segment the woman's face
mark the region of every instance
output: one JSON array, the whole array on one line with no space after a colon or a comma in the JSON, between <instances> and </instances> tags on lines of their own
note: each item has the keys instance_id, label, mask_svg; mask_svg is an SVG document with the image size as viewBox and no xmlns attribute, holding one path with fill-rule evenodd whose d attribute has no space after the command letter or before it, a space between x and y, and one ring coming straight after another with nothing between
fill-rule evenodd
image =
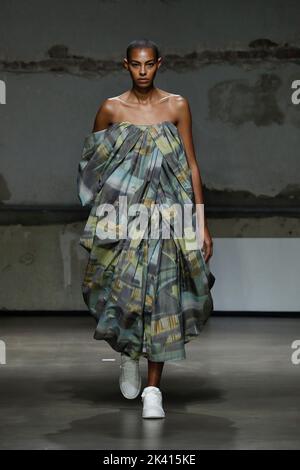
<instances>
[{"instance_id":1,"label":"woman's face","mask_svg":"<svg viewBox=\"0 0 300 470\"><path fill-rule=\"evenodd\" d=\"M139 87L148 87L152 84L157 71L160 66L161 62L161 57L156 61L155 57L155 53L152 48L135 48L131 50L130 58L128 61L124 58L124 67L128 70L135 85Z\"/></svg>"}]
</instances>

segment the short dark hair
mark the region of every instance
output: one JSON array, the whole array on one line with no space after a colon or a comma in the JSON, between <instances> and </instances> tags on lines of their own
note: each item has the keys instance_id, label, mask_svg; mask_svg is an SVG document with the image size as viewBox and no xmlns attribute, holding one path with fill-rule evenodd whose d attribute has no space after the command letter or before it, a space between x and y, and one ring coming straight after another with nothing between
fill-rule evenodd
<instances>
[{"instance_id":1,"label":"short dark hair","mask_svg":"<svg viewBox=\"0 0 300 470\"><path fill-rule=\"evenodd\" d=\"M137 48L151 48L154 52L155 56L155 60L156 60L160 57L160 53L158 45L153 41L149 39L143 38L144 39L140 39L131 41L127 47L126 54L127 60L129 60L132 49Z\"/></svg>"}]
</instances>

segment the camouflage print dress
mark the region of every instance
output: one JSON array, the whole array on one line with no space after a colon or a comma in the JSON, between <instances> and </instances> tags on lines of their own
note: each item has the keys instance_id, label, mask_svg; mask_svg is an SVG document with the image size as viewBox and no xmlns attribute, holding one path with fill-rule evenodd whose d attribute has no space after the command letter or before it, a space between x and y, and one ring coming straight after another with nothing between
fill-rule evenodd
<instances>
[{"instance_id":1,"label":"camouflage print dress","mask_svg":"<svg viewBox=\"0 0 300 470\"><path fill-rule=\"evenodd\" d=\"M106 229L108 234L112 226L104 223L108 213L103 211L103 204L120 210L120 196L126 199L127 211L132 204L141 204L149 210L148 215L154 214L153 204L168 207L175 203L180 205L189 204L193 207L193 226L195 230L195 206L191 175L181 137L175 125L170 120L151 125L138 125L123 121L112 125L106 129L88 134L85 138L77 176L78 193L81 204L91 209L79 243L90 253L82 285L83 298L91 314L96 320L94 339L107 341L114 350L126 353L134 359L144 356L153 361L161 362L186 358L184 344L198 336L213 309L213 300L210 292L215 280L199 248L190 249L184 236L175 237L171 221L171 236L163 237L160 228L158 237L152 237L150 233L151 224L144 219L136 228L134 216L128 216L128 229L133 226L131 234L138 229L144 237L121 236L124 218L115 219L115 238L103 235Z\"/></svg>"}]
</instances>

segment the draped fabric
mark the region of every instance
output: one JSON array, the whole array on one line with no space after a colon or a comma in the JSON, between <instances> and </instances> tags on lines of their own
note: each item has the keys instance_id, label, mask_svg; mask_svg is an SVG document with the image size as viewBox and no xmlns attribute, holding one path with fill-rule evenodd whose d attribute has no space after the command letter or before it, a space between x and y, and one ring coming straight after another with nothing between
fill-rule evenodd
<instances>
[{"instance_id":1,"label":"draped fabric","mask_svg":"<svg viewBox=\"0 0 300 470\"><path fill-rule=\"evenodd\" d=\"M192 228L196 231L196 215L191 176L182 140L176 126L170 120L152 125L137 125L125 121L111 125L106 129L88 134L85 138L77 176L78 194L81 204L91 209L79 242L90 254L82 283L82 294L89 311L96 321L94 339L107 341L114 350L126 353L134 359L143 356L158 362L186 359L185 343L198 336L213 310L213 300L210 292L215 280L199 248L189 244L189 239L184 235L177 237L173 218L169 219L170 235L164 238L162 230L163 211L154 210L154 206L168 208L175 204L182 209L186 204L192 207ZM124 223L120 200L126 201L128 214L134 204L143 204L144 210L127 217L127 236L124 236ZM122 214L119 218L107 225L108 212L103 211L103 207ZM159 227L155 237L151 236L150 215ZM136 237L128 236L128 232L141 235Z\"/></svg>"}]
</instances>

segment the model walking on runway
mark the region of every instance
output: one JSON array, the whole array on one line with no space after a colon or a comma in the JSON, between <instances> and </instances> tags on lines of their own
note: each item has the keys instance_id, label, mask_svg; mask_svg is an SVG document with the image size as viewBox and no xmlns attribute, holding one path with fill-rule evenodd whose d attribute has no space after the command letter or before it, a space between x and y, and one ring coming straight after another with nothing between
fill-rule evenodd
<instances>
[{"instance_id":1,"label":"model walking on runway","mask_svg":"<svg viewBox=\"0 0 300 470\"><path fill-rule=\"evenodd\" d=\"M185 236L175 237L175 224L171 223L170 237L163 237L161 227L156 237L151 236L150 216L157 214L153 209L154 205L165 207L190 205L192 209L192 223L195 230L196 205L204 205L201 177L195 154L192 133L192 120L188 100L180 95L168 92L154 86L154 79L162 61L157 45L152 41L145 39L131 42L128 47L124 64L132 80L131 89L117 96L103 100L96 115L93 130L85 139L78 174L78 192L82 205L90 205L91 211L79 243L90 252L82 287L83 296L86 304L96 321L95 339L107 341L113 349L121 353L119 382L122 394L129 399L137 398L141 390L141 378L138 359L142 356L148 359L148 382L141 395L143 406L142 417L147 418L164 418L165 414L162 403L162 393L159 387L165 361L186 359L185 343L198 336L214 308L210 290L216 281L207 264L213 253L213 244L204 214L203 223L202 250L195 247L191 249ZM128 215L126 236L120 237L124 230L122 204L126 197L127 212L135 204L143 205L148 211L148 219L141 219L140 212L135 218ZM103 206L119 210L120 218L107 224L107 211L102 211ZM113 227L119 236L107 236ZM144 236L131 237L138 232Z\"/></svg>"}]
</instances>

